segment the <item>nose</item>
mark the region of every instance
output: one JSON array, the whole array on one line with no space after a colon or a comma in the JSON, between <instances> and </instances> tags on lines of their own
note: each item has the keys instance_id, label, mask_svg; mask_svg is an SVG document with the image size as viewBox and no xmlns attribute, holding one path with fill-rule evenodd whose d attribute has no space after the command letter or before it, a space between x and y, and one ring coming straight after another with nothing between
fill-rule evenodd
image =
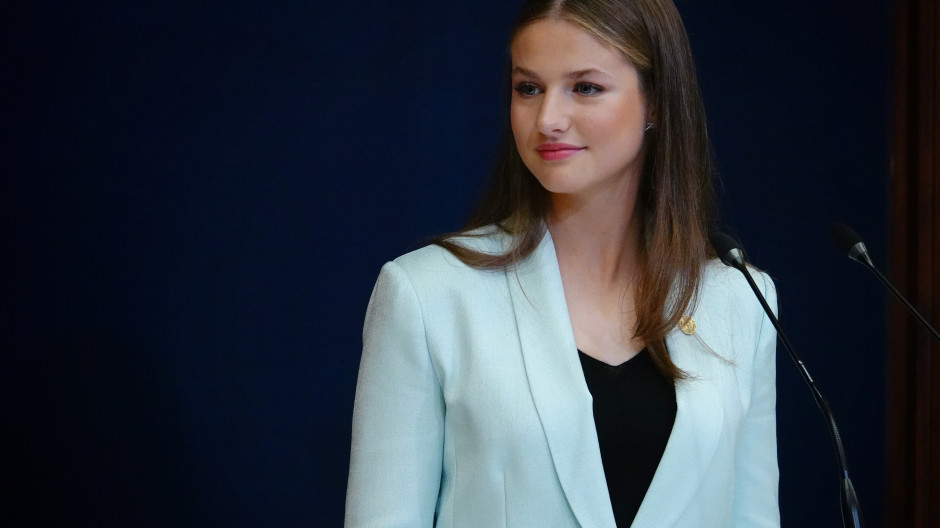
<instances>
[{"instance_id":1,"label":"nose","mask_svg":"<svg viewBox=\"0 0 940 528\"><path fill-rule=\"evenodd\" d=\"M548 90L542 98L537 119L537 129L544 135L551 135L566 131L570 123L570 109L567 101L564 95L556 90Z\"/></svg>"}]
</instances>

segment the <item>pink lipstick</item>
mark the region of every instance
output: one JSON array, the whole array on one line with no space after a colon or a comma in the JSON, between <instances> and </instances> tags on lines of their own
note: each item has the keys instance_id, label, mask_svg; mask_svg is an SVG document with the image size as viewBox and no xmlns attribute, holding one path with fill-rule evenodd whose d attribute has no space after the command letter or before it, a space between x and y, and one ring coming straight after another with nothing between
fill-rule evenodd
<instances>
[{"instance_id":1,"label":"pink lipstick","mask_svg":"<svg viewBox=\"0 0 940 528\"><path fill-rule=\"evenodd\" d=\"M576 154L586 148L564 143L544 143L535 148L543 160L550 161L554 161L564 159Z\"/></svg>"}]
</instances>

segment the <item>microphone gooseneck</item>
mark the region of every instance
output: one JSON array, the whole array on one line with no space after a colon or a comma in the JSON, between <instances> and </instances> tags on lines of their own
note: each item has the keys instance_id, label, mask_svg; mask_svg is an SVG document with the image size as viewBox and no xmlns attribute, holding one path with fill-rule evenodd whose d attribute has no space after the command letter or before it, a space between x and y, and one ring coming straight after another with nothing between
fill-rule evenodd
<instances>
[{"instance_id":1,"label":"microphone gooseneck","mask_svg":"<svg viewBox=\"0 0 940 528\"><path fill-rule=\"evenodd\" d=\"M788 354L810 390L818 407L826 420L837 458L841 481L841 509L844 527L861 528L863 525L861 511L856 493L850 477L841 436L829 403L819 389L780 325L778 320L748 270L741 246L735 239L724 233L713 230L709 238L721 261L727 265L741 271L775 329ZM848 248L855 247L857 243L853 242ZM866 256L867 252L861 244ZM851 240L846 238L846 242Z\"/></svg>"},{"instance_id":2,"label":"microphone gooseneck","mask_svg":"<svg viewBox=\"0 0 940 528\"><path fill-rule=\"evenodd\" d=\"M850 258L860 263L872 272L876 277L935 338L940 342L940 334L890 282L874 264L869 255L866 247L860 236L853 230L844 224L834 222L831 226L831 234L836 245Z\"/></svg>"}]
</instances>

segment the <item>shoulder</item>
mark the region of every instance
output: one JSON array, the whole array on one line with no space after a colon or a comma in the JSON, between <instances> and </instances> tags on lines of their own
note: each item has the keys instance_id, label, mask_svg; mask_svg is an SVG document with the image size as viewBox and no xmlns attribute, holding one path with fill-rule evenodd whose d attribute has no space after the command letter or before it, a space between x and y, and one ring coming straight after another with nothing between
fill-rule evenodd
<instances>
[{"instance_id":1,"label":"shoulder","mask_svg":"<svg viewBox=\"0 0 940 528\"><path fill-rule=\"evenodd\" d=\"M431 269L449 270L454 267L463 267L473 269L464 264L445 248L435 244L431 244L396 258L393 262L405 269L415 271ZM482 253L497 254L505 251L511 236L495 226L487 226L446 239L449 242Z\"/></svg>"},{"instance_id":2,"label":"shoulder","mask_svg":"<svg viewBox=\"0 0 940 528\"><path fill-rule=\"evenodd\" d=\"M738 309L754 305L759 312L760 308L755 295L743 274L738 270L724 264L717 259L712 259L704 266L699 287L699 306L703 308L718 305ZM749 267L749 272L761 294L775 307L776 288L769 274L755 268Z\"/></svg>"},{"instance_id":3,"label":"shoulder","mask_svg":"<svg viewBox=\"0 0 940 528\"><path fill-rule=\"evenodd\" d=\"M432 244L402 255L383 266L382 275L395 274L407 280L419 295L458 291L471 291L482 283L504 276L503 270L491 270L475 268L464 263L446 248ZM448 239L453 243L478 252L496 254L504 252L512 236L494 226L488 226Z\"/></svg>"},{"instance_id":4,"label":"shoulder","mask_svg":"<svg viewBox=\"0 0 940 528\"><path fill-rule=\"evenodd\" d=\"M713 259L704 267L693 317L698 326L697 334L717 355L734 362L750 361L756 351L755 346L773 328L754 292L740 271ZM750 275L772 310L777 312L776 291L773 281L767 273L753 268L749 268Z\"/></svg>"},{"instance_id":5,"label":"shoulder","mask_svg":"<svg viewBox=\"0 0 940 528\"><path fill-rule=\"evenodd\" d=\"M393 262L407 272L413 273L438 272L448 273L466 271L481 271L464 263L446 248L436 244L431 244L396 258ZM498 254L505 251L512 237L495 226L487 226L448 238L447 242L481 253Z\"/></svg>"}]
</instances>

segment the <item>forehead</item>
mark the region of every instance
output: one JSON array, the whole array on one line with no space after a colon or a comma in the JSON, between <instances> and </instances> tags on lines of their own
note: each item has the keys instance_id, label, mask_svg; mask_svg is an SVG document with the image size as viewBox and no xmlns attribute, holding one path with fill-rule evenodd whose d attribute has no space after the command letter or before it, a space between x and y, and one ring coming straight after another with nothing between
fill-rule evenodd
<instances>
[{"instance_id":1,"label":"forehead","mask_svg":"<svg viewBox=\"0 0 940 528\"><path fill-rule=\"evenodd\" d=\"M548 19L541 19L522 28L511 42L511 52L513 67L521 67L527 69L583 69L590 68L607 69L627 66L633 68L626 56L617 49L576 24L564 20Z\"/></svg>"}]
</instances>

